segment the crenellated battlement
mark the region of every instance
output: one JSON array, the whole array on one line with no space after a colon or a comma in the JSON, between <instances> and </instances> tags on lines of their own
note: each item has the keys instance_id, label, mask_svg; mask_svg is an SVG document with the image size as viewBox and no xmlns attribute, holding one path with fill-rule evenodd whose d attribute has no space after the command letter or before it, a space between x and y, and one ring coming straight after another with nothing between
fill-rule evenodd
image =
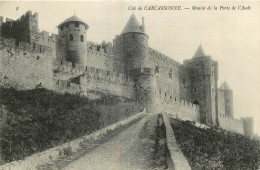
<instances>
[{"instance_id":1,"label":"crenellated battlement","mask_svg":"<svg viewBox=\"0 0 260 170\"><path fill-rule=\"evenodd\" d=\"M44 44L45 45L53 48L56 42L57 43L61 43L61 38L56 34L51 33L51 36L50 33L46 31L41 31L43 32L39 32L36 37L37 38L37 42L40 44Z\"/></svg>"},{"instance_id":2,"label":"crenellated battlement","mask_svg":"<svg viewBox=\"0 0 260 170\"><path fill-rule=\"evenodd\" d=\"M105 53L105 49L98 45L89 45L88 48L88 53L94 53L100 55L108 55Z\"/></svg>"},{"instance_id":3,"label":"crenellated battlement","mask_svg":"<svg viewBox=\"0 0 260 170\"><path fill-rule=\"evenodd\" d=\"M113 43L108 42L107 44L96 44L92 42L88 41L88 53L92 54L101 55L105 56L109 54L108 53L109 51L112 55L114 51L112 44Z\"/></svg>"},{"instance_id":4,"label":"crenellated battlement","mask_svg":"<svg viewBox=\"0 0 260 170\"><path fill-rule=\"evenodd\" d=\"M133 84L131 77L128 77L127 75L119 73L109 71L101 69L98 69L94 67L85 67L87 68L85 72L87 76L88 76L94 79L98 79L110 82L111 83L115 83L120 84L126 86L132 86Z\"/></svg>"},{"instance_id":5,"label":"crenellated battlement","mask_svg":"<svg viewBox=\"0 0 260 170\"><path fill-rule=\"evenodd\" d=\"M240 123L244 122L240 119L238 119L225 115L226 114L221 114L220 112L219 117L222 118L226 119L236 122L242 122Z\"/></svg>"},{"instance_id":6,"label":"crenellated battlement","mask_svg":"<svg viewBox=\"0 0 260 170\"><path fill-rule=\"evenodd\" d=\"M38 13L36 12L34 13L30 10L28 11L23 15L19 18L16 20L23 21L26 17L30 16L36 18L38 18Z\"/></svg>"},{"instance_id":7,"label":"crenellated battlement","mask_svg":"<svg viewBox=\"0 0 260 170\"><path fill-rule=\"evenodd\" d=\"M186 107L191 109L198 110L200 109L199 105L191 103L187 101L182 99L175 96L171 96L169 102L168 100L167 104L174 104L178 103Z\"/></svg>"},{"instance_id":8,"label":"crenellated battlement","mask_svg":"<svg viewBox=\"0 0 260 170\"><path fill-rule=\"evenodd\" d=\"M101 79L112 83L116 83L124 85L129 86L133 85L131 77L128 76L124 74L119 73L106 70L93 67L80 65L78 64L74 64L71 62L60 60L56 60L54 63L54 67L57 68L58 68L57 73L58 74L59 74L58 70L62 71L62 74L69 74L73 75L70 77L74 77L77 75L83 75L93 79ZM148 70L145 68L144 70L147 72Z\"/></svg>"},{"instance_id":9,"label":"crenellated battlement","mask_svg":"<svg viewBox=\"0 0 260 170\"><path fill-rule=\"evenodd\" d=\"M9 51L13 50L19 52L23 52L38 53L46 55L51 55L52 53L52 49L48 47L39 44L33 43L35 44L29 44L31 43L21 41L17 43L15 39L13 38L5 39L7 38L0 37L0 49L6 48Z\"/></svg>"},{"instance_id":10,"label":"crenellated battlement","mask_svg":"<svg viewBox=\"0 0 260 170\"><path fill-rule=\"evenodd\" d=\"M82 75L85 71L86 67L82 65L75 63L69 62L65 60L60 60L56 59L55 61L54 59L54 73L57 74L66 74L70 77L74 77L78 75Z\"/></svg>"}]
</instances>

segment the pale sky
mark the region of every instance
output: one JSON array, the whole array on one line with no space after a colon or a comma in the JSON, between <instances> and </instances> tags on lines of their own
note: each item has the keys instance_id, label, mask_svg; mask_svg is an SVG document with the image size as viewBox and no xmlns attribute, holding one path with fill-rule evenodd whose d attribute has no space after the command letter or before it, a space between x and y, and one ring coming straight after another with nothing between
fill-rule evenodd
<instances>
[{"instance_id":1,"label":"pale sky","mask_svg":"<svg viewBox=\"0 0 260 170\"><path fill-rule=\"evenodd\" d=\"M51 33L57 33L56 26L69 17L73 15L75 10L77 16L83 20L89 25L88 36L88 40L95 42L100 43L104 40L108 41L112 41L116 35L120 34L133 11L141 24L141 16L145 17L146 30L149 37L149 46L157 50L182 63L183 59L188 59L192 57L201 42L205 53L219 62L219 83L225 80L233 90L234 98L234 114L236 118L251 116L255 117L255 132L260 133L260 52L260 2L251 2L247 1L241 2L205 2L129 2L119 2L112 1L108 2L9 2L0 2L0 16L8 17L15 20L27 11L38 12L39 16L39 29L47 31ZM221 10L201 11L184 10L195 5L200 6L228 6L251 6L251 10L219 11ZM179 11L170 10L164 11L158 11L138 10L132 11L128 10L128 6L152 6L150 5L181 6L183 10ZM16 12L16 7L20 8Z\"/></svg>"}]
</instances>

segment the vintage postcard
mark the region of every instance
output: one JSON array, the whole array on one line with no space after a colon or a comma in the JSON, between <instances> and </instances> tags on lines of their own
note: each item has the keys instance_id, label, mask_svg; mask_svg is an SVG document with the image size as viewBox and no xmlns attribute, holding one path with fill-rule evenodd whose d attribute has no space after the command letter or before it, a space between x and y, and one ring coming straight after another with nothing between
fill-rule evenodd
<instances>
[{"instance_id":1,"label":"vintage postcard","mask_svg":"<svg viewBox=\"0 0 260 170\"><path fill-rule=\"evenodd\" d=\"M204 1L200 2L192 1L70 1L0 1L0 169L29 170L33 169L104 170L171 169L193 170L210 169L245 169L256 170L260 168L260 16L260 2L248 1Z\"/></svg>"}]
</instances>

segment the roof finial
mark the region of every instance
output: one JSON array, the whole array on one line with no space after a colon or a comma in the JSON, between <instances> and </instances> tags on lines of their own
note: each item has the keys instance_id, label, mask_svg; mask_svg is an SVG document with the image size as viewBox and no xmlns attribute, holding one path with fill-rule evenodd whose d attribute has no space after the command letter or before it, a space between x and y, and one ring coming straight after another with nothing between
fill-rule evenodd
<instances>
[{"instance_id":1,"label":"roof finial","mask_svg":"<svg viewBox=\"0 0 260 170\"><path fill-rule=\"evenodd\" d=\"M76 12L74 8L74 17L76 14Z\"/></svg>"}]
</instances>

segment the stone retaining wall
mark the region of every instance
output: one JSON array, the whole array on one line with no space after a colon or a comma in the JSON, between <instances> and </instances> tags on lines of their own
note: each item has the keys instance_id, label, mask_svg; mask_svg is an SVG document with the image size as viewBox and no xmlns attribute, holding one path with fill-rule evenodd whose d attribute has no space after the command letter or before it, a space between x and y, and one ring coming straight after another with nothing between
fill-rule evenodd
<instances>
[{"instance_id":1,"label":"stone retaining wall","mask_svg":"<svg viewBox=\"0 0 260 170\"><path fill-rule=\"evenodd\" d=\"M144 111L128 118L116 123L99 130L91 134L84 136L80 138L64 144L60 146L55 147L42 152L34 154L24 159L25 160L14 161L1 166L0 165L0 170L24 170L22 169L30 170L34 169L39 165L52 161L63 155L66 150L71 150L72 152L76 152L77 150L81 148L81 144L87 140L96 140L107 134L108 134L109 131L118 129L119 128L128 124L133 121L143 117L146 113L145 108Z\"/></svg>"},{"instance_id":2,"label":"stone retaining wall","mask_svg":"<svg viewBox=\"0 0 260 170\"><path fill-rule=\"evenodd\" d=\"M167 115L164 112L163 117L163 118L166 130L166 140L168 151L168 155L166 156L170 156L167 159L169 169L178 170L191 170L191 168L187 160L183 154L176 141L173 130L168 119Z\"/></svg>"}]
</instances>

